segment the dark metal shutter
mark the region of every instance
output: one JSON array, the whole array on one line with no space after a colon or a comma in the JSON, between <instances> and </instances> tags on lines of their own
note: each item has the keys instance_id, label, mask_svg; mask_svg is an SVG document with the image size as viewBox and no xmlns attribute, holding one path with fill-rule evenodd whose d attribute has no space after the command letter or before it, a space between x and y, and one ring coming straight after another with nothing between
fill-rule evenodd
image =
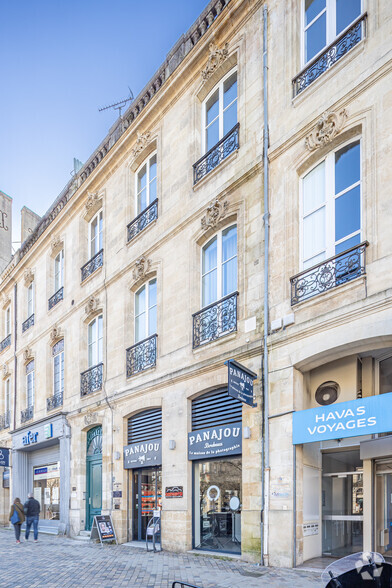
<instances>
[{"instance_id":1,"label":"dark metal shutter","mask_svg":"<svg viewBox=\"0 0 392 588\"><path fill-rule=\"evenodd\" d=\"M242 421L242 403L228 394L227 389L225 389L206 394L192 401L192 431L223 425L240 422Z\"/></svg>"},{"instance_id":2,"label":"dark metal shutter","mask_svg":"<svg viewBox=\"0 0 392 588\"><path fill-rule=\"evenodd\" d=\"M161 438L162 436L162 414L161 407L157 409L151 409L143 411L133 416L128 419L128 444L136 443Z\"/></svg>"}]
</instances>

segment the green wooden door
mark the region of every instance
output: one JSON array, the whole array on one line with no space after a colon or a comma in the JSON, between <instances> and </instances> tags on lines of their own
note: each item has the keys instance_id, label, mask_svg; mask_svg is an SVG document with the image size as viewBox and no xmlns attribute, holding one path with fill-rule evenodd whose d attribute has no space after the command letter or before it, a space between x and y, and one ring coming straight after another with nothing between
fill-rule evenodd
<instances>
[{"instance_id":1,"label":"green wooden door","mask_svg":"<svg viewBox=\"0 0 392 588\"><path fill-rule=\"evenodd\" d=\"M86 471L87 475L86 494L86 529L90 530L92 526L94 516L101 514L102 504L102 426L97 426L87 432L87 456Z\"/></svg>"}]
</instances>

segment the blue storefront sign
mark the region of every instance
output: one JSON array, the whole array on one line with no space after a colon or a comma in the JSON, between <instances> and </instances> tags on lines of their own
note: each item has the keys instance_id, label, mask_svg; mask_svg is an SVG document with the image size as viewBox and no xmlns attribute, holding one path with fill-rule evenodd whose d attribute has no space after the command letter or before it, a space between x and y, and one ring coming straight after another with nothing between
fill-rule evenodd
<instances>
[{"instance_id":1,"label":"blue storefront sign","mask_svg":"<svg viewBox=\"0 0 392 588\"><path fill-rule=\"evenodd\" d=\"M237 455L242 453L242 425L240 422L235 424L230 424L194 431L188 433L188 459L191 460L207 459L219 457L224 457L228 455Z\"/></svg>"},{"instance_id":2,"label":"blue storefront sign","mask_svg":"<svg viewBox=\"0 0 392 588\"><path fill-rule=\"evenodd\" d=\"M326 406L300 411L293 413L293 444L299 444L373 434L392 431L392 392L384 394L341 403L337 403Z\"/></svg>"},{"instance_id":3,"label":"blue storefront sign","mask_svg":"<svg viewBox=\"0 0 392 588\"><path fill-rule=\"evenodd\" d=\"M162 439L160 438L150 441L130 444L124 448L124 469L130 469L144 467L154 467L162 464Z\"/></svg>"},{"instance_id":4,"label":"blue storefront sign","mask_svg":"<svg viewBox=\"0 0 392 588\"><path fill-rule=\"evenodd\" d=\"M256 374L244 366L232 359L225 362L228 367L228 394L244 403L254 407L258 405L254 403L253 394L253 381L258 378Z\"/></svg>"},{"instance_id":5,"label":"blue storefront sign","mask_svg":"<svg viewBox=\"0 0 392 588\"><path fill-rule=\"evenodd\" d=\"M7 467L9 467L9 449L7 448L0 448L0 466Z\"/></svg>"}]
</instances>

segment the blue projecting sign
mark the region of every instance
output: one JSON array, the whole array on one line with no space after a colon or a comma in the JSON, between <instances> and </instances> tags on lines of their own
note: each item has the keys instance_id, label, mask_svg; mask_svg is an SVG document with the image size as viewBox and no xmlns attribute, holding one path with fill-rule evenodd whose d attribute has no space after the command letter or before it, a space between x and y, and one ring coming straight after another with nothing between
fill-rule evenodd
<instances>
[{"instance_id":1,"label":"blue projecting sign","mask_svg":"<svg viewBox=\"0 0 392 588\"><path fill-rule=\"evenodd\" d=\"M293 413L293 444L298 444L373 434L392 431L392 392L384 394L368 397L352 401L337 403L326 406L300 411Z\"/></svg>"},{"instance_id":2,"label":"blue projecting sign","mask_svg":"<svg viewBox=\"0 0 392 588\"><path fill-rule=\"evenodd\" d=\"M9 467L9 451L11 451L7 448L0 448L0 466L7 467Z\"/></svg>"},{"instance_id":3,"label":"blue projecting sign","mask_svg":"<svg viewBox=\"0 0 392 588\"><path fill-rule=\"evenodd\" d=\"M228 394L242 402L254 407L258 405L254 403L253 394L253 381L258 378L256 374L241 364L232 359L230 359L224 363L228 366Z\"/></svg>"}]
</instances>

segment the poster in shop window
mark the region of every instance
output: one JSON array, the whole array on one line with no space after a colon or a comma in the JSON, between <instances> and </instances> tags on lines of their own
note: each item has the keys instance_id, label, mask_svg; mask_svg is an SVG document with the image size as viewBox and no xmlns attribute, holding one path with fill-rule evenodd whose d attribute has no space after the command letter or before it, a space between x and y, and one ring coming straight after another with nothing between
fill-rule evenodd
<instances>
[{"instance_id":1,"label":"poster in shop window","mask_svg":"<svg viewBox=\"0 0 392 588\"><path fill-rule=\"evenodd\" d=\"M117 540L111 516L109 515L95 515L93 525L91 532L91 539L99 538L101 543L104 541L108 541L115 540L117 544Z\"/></svg>"}]
</instances>

